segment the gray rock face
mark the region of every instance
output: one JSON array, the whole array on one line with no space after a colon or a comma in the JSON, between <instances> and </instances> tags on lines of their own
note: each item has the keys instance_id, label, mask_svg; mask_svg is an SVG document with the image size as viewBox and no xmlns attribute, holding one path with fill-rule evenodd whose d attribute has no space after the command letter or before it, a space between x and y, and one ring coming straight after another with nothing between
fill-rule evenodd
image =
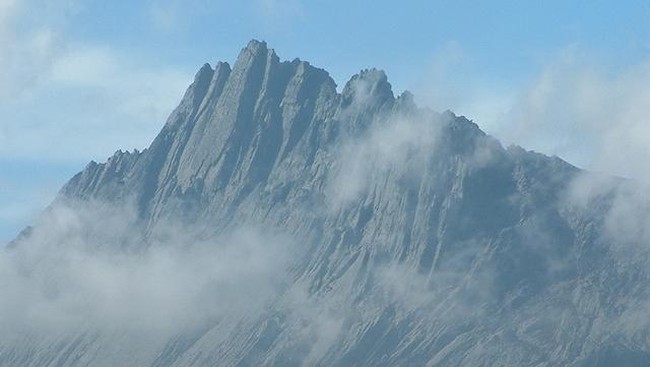
<instances>
[{"instance_id":1,"label":"gray rock face","mask_svg":"<svg viewBox=\"0 0 650 367\"><path fill-rule=\"evenodd\" d=\"M141 152L118 152L105 163L91 163L65 185L50 211L71 202L132 207L132 212L121 228L130 238L99 233L91 226L79 228L94 240L108 235L107 246L138 251L159 246L171 231L191 233L192 239L208 239L253 226L263 233L280 233L296 245L278 281L261 306L234 317L221 314L164 337L151 337L138 344L121 329L79 328L55 337L47 336L0 343L0 366L216 366L638 366L650 364L650 340L647 327L648 275L645 227L649 211L642 194L645 189L626 181L590 175L561 160L511 147L506 149L464 117L417 108L409 92L395 97L384 73L373 69L356 74L339 93L328 73L303 61L282 62L263 42L250 41L232 68L226 63L202 67L180 103L150 147ZM10 251L19 252L37 239L39 224L15 242ZM248 287L245 279L235 288Z\"/></svg>"}]
</instances>

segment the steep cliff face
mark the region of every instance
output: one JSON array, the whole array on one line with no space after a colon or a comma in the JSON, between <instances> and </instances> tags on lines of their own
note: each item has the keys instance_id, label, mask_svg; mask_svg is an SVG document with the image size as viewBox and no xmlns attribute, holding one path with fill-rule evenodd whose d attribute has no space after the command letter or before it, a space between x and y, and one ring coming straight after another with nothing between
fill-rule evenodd
<instances>
[{"instance_id":1,"label":"steep cliff face","mask_svg":"<svg viewBox=\"0 0 650 367\"><path fill-rule=\"evenodd\" d=\"M89 165L67 183L45 218L60 215L56 208L70 205L72 212L94 205L130 208L128 215L111 212L105 215L127 218L117 226L120 236L100 233L92 226L79 226L85 241L122 248L138 252L162 246L168 236L183 235L183 243L208 240L252 226L265 235L280 234L292 245L287 261L272 263L283 271L260 307L212 316L164 337L152 337L147 347L135 347L121 329L83 328L59 337L43 336L22 346L7 341L0 345L0 365L99 365L130 364L158 366L249 365L397 366L454 365L479 366L554 366L635 365L650 358L647 335L643 328L629 328L633 315L641 326L648 322L642 310L647 299L645 259L618 251L623 238L612 235L612 218L624 181L595 178L562 161L514 147L506 149L468 120L448 112L441 114L416 107L408 91L396 98L383 71L365 70L348 81L340 94L328 73L303 61L282 62L263 42L251 41L231 68L228 64L204 65L152 145L141 152L118 152L105 163ZM44 237L35 229L18 240L12 251L19 253ZM608 182L598 190L585 191L595 182ZM626 243L642 243L642 237L632 237ZM246 278L232 287L247 287Z\"/></svg>"}]
</instances>

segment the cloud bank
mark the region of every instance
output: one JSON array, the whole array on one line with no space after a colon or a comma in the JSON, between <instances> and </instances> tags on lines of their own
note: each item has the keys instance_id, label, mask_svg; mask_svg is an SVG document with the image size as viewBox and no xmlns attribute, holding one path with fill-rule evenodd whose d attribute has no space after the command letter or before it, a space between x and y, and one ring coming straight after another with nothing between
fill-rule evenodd
<instances>
[{"instance_id":1,"label":"cloud bank","mask_svg":"<svg viewBox=\"0 0 650 367\"><path fill-rule=\"evenodd\" d=\"M227 317L242 317L259 313L285 286L289 263L297 252L289 238L260 233L253 228L240 228L228 234L204 240L199 239L186 228L166 227L170 232L146 243L134 225L137 221L133 209L98 203L53 206L29 236L17 248L0 254L0 285L3 295L0 305L0 322L3 326L0 339L6 341L16 335L32 332L42 336L48 336L79 332L102 332L119 331L160 334L170 336L213 325Z\"/></svg>"},{"instance_id":2,"label":"cloud bank","mask_svg":"<svg viewBox=\"0 0 650 367\"><path fill-rule=\"evenodd\" d=\"M476 120L481 127L507 144L516 144L549 155L557 155L569 162L588 169L650 182L645 165L650 155L646 146L650 136L650 86L650 59L616 68L604 66L599 59L577 46L567 47L545 61L524 80L497 80L476 72L478 66L471 63L471 51L463 49L459 44L452 43L436 53L424 82L415 88L423 103L439 109L450 109Z\"/></svg>"}]
</instances>

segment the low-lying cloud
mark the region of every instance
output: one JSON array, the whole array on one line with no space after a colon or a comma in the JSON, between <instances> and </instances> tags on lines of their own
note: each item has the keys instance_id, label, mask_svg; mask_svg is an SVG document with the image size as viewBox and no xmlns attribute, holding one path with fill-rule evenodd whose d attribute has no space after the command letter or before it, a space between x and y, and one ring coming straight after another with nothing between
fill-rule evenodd
<instances>
[{"instance_id":1,"label":"low-lying cloud","mask_svg":"<svg viewBox=\"0 0 650 367\"><path fill-rule=\"evenodd\" d=\"M242 228L215 238L201 240L193 236L190 229L170 227L165 239L146 242L133 225L136 221L134 211L128 208L95 203L82 205L53 207L28 237L15 248L3 253L0 258L0 286L3 296L0 305L0 322L3 326L0 338L7 338L18 332L34 332L40 335L60 334L62 330L99 332L117 330L173 335L197 328L205 328L227 317L241 317L258 313L279 294L285 285L289 264L295 253L293 243L287 238L262 233L253 228Z\"/></svg>"},{"instance_id":2,"label":"low-lying cloud","mask_svg":"<svg viewBox=\"0 0 650 367\"><path fill-rule=\"evenodd\" d=\"M383 181L392 174L408 174L408 172L422 172L433 154L439 137L439 131L444 124L438 115L425 113L409 114L398 112L380 116L371 122L369 127L358 135L344 138L338 148L336 161L338 165L334 170L328 182L328 193L333 207L337 209L361 197L375 185L381 185ZM373 103L371 100L363 103Z\"/></svg>"},{"instance_id":3,"label":"low-lying cloud","mask_svg":"<svg viewBox=\"0 0 650 367\"><path fill-rule=\"evenodd\" d=\"M643 62L618 73L607 73L592 63L570 54L557 62L546 67L529 89L521 95L506 118L509 126L501 131L508 140L531 146L540 146L540 150L559 155L577 163L606 173L650 181L645 164L650 158L646 143L650 137L650 126L648 119L650 112L650 62Z\"/></svg>"},{"instance_id":4,"label":"low-lying cloud","mask_svg":"<svg viewBox=\"0 0 650 367\"><path fill-rule=\"evenodd\" d=\"M465 55L459 44L438 56L446 67L435 66L426 84L418 87L416 95L424 98L426 104L441 108L449 108L475 119L481 127L507 144L516 144L549 155L557 155L569 162L588 169L650 182L649 171L645 164L650 158L647 142L650 137L650 126L648 120L650 106L650 60L643 60L614 69L606 66L579 47L567 47L542 64L538 71L533 71L528 81L480 79L487 76L474 76L472 80L458 76L464 66L469 69L466 55L462 60L464 64L457 65L458 54Z\"/></svg>"}]
</instances>

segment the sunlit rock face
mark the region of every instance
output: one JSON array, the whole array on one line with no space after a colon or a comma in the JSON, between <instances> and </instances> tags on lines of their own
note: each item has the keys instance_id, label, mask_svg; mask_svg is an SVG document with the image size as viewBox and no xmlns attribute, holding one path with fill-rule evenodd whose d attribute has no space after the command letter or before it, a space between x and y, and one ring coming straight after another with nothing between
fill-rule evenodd
<instances>
[{"instance_id":1,"label":"sunlit rock face","mask_svg":"<svg viewBox=\"0 0 650 367\"><path fill-rule=\"evenodd\" d=\"M395 96L384 72L372 69L359 72L339 91L327 72L300 60L283 61L263 42L251 41L233 64L204 65L151 146L141 152L118 152L104 163L92 162L66 184L41 219L8 247L1 259L0 286L6 293L0 302L0 321L8 331L0 331L0 366L639 366L650 364L650 308L647 249L650 238L650 203L645 186L587 173L559 159L511 147L506 149L472 122L450 112L438 113L416 106L410 92Z\"/></svg>"}]
</instances>

